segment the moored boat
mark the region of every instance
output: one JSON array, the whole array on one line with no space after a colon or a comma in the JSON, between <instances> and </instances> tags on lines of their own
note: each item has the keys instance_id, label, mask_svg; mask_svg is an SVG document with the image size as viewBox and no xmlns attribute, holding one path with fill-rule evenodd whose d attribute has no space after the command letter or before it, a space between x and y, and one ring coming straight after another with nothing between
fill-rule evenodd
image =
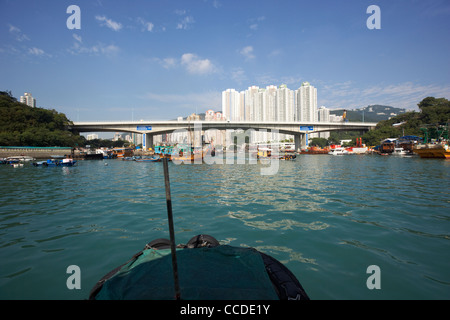
<instances>
[{"instance_id":1,"label":"moored boat","mask_svg":"<svg viewBox=\"0 0 450 320\"><path fill-rule=\"evenodd\" d=\"M11 156L4 159L5 163L10 164L15 164L24 162L28 162L36 160L35 158L28 156Z\"/></svg>"},{"instance_id":2,"label":"moored boat","mask_svg":"<svg viewBox=\"0 0 450 320\"><path fill-rule=\"evenodd\" d=\"M342 147L337 147L333 149L332 149L327 153L330 155L335 155L333 156L344 155L348 153L349 152Z\"/></svg>"},{"instance_id":3,"label":"moored boat","mask_svg":"<svg viewBox=\"0 0 450 320\"><path fill-rule=\"evenodd\" d=\"M161 162L161 159L162 158L154 156L156 157L144 157L136 159L134 160L137 162Z\"/></svg>"},{"instance_id":4,"label":"moored boat","mask_svg":"<svg viewBox=\"0 0 450 320\"><path fill-rule=\"evenodd\" d=\"M392 151L392 155L397 156L408 156L412 154L408 151L404 149L402 148L404 147L395 147L393 153Z\"/></svg>"},{"instance_id":5,"label":"moored boat","mask_svg":"<svg viewBox=\"0 0 450 320\"><path fill-rule=\"evenodd\" d=\"M320 147L313 146L306 149L302 149L300 152L300 154L328 154L329 150L330 149L325 148L325 149L320 148Z\"/></svg>"},{"instance_id":6,"label":"moored boat","mask_svg":"<svg viewBox=\"0 0 450 320\"><path fill-rule=\"evenodd\" d=\"M422 158L435 158L450 159L449 135L448 124L447 125L433 126L429 126L420 129L424 132L424 139L423 143L417 145L413 148L413 152L417 154Z\"/></svg>"},{"instance_id":7,"label":"moored boat","mask_svg":"<svg viewBox=\"0 0 450 320\"><path fill-rule=\"evenodd\" d=\"M71 167L76 165L77 161L72 159L67 158L65 159L60 160L56 159L49 159L44 161L32 162L33 166L38 167L55 167L60 166L67 167Z\"/></svg>"},{"instance_id":8,"label":"moored boat","mask_svg":"<svg viewBox=\"0 0 450 320\"><path fill-rule=\"evenodd\" d=\"M429 144L420 144L414 147L413 152L417 154L422 158L439 158L450 159L450 149L448 144L444 142L443 143Z\"/></svg>"}]
</instances>

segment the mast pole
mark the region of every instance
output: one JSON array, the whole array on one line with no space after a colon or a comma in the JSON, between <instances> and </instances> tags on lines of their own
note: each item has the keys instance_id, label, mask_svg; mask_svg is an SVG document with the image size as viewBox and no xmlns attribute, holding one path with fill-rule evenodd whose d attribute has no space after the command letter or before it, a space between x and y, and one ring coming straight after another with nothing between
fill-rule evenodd
<instances>
[{"instance_id":1,"label":"mast pole","mask_svg":"<svg viewBox=\"0 0 450 320\"><path fill-rule=\"evenodd\" d=\"M176 254L176 249L174 231L172 210L172 206L170 190L170 185L168 167L168 161L167 157L164 157L163 160L164 176L165 180L166 202L167 204L168 220L170 236L170 241L172 261L173 273L174 277L175 293L175 298L180 301L180 289L179 284L177 263Z\"/></svg>"}]
</instances>

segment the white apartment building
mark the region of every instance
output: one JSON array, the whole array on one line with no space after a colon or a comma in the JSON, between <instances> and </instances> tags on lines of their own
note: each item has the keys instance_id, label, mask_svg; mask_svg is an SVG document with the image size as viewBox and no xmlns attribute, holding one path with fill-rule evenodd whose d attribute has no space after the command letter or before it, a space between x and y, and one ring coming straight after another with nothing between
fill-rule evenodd
<instances>
[{"instance_id":1,"label":"white apartment building","mask_svg":"<svg viewBox=\"0 0 450 320\"><path fill-rule=\"evenodd\" d=\"M257 86L250 86L247 90L239 92L234 89L228 89L222 92L222 112L226 120L235 121L278 121L282 122L297 121L318 121L317 98L317 89L308 82L303 82L301 86L298 90L294 91L290 89L284 84L278 86L270 85L265 88L261 88ZM267 141L275 139L281 139L292 138L291 136L281 135L274 137L269 133L256 133L252 135L252 142Z\"/></svg>"},{"instance_id":2,"label":"white apartment building","mask_svg":"<svg viewBox=\"0 0 450 320\"><path fill-rule=\"evenodd\" d=\"M317 122L318 113L317 110L317 89L308 82L303 82L299 89L295 90L296 102L296 107L297 121Z\"/></svg>"},{"instance_id":3,"label":"white apartment building","mask_svg":"<svg viewBox=\"0 0 450 320\"><path fill-rule=\"evenodd\" d=\"M89 134L86 136L86 140L92 140L100 138L98 136L98 134Z\"/></svg>"},{"instance_id":4,"label":"white apartment building","mask_svg":"<svg viewBox=\"0 0 450 320\"><path fill-rule=\"evenodd\" d=\"M275 121L286 122L293 121L295 120L294 111L294 93L292 90L288 89L286 85L283 84L278 87L277 94L277 104L276 102L277 109L277 116Z\"/></svg>"},{"instance_id":5,"label":"white apartment building","mask_svg":"<svg viewBox=\"0 0 450 320\"><path fill-rule=\"evenodd\" d=\"M36 99L32 97L32 94L27 92L23 94L25 95L20 97L20 102L26 104L31 107L36 107Z\"/></svg>"},{"instance_id":6,"label":"white apartment building","mask_svg":"<svg viewBox=\"0 0 450 320\"><path fill-rule=\"evenodd\" d=\"M240 92L239 92L234 89L228 89L222 92L222 112L225 119L232 121L239 121L239 119L244 112L244 106L241 107L241 96ZM242 107L242 112L240 111Z\"/></svg>"},{"instance_id":7,"label":"white apartment building","mask_svg":"<svg viewBox=\"0 0 450 320\"><path fill-rule=\"evenodd\" d=\"M318 121L321 122L330 122L330 110L324 106L321 106L318 110ZM319 132L319 137L322 138L328 139L330 135L330 132L321 132L320 134Z\"/></svg>"}]
</instances>

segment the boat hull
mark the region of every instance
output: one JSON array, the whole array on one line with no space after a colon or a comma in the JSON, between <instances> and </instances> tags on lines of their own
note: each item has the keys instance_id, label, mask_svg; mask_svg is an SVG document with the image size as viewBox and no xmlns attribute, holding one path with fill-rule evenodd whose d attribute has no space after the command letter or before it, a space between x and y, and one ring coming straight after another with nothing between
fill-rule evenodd
<instances>
[{"instance_id":1,"label":"boat hull","mask_svg":"<svg viewBox=\"0 0 450 320\"><path fill-rule=\"evenodd\" d=\"M427 145L423 146L419 146L418 147L413 149L413 152L417 154L422 158L433 158L450 159L450 148L446 148L442 145Z\"/></svg>"}]
</instances>

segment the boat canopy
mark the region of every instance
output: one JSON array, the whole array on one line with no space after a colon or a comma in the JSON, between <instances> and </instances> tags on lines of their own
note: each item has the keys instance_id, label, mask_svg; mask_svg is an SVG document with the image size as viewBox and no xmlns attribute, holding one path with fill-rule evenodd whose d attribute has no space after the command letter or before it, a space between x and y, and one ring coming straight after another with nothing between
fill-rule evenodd
<instances>
[{"instance_id":1,"label":"boat canopy","mask_svg":"<svg viewBox=\"0 0 450 320\"><path fill-rule=\"evenodd\" d=\"M289 294L291 299L308 299L301 286L289 270L276 260L252 248L232 247L225 244L213 247L189 248L178 248L176 253L177 259L181 299L198 300L280 300L280 293L284 295ZM157 249L150 247L137 254L129 262L107 274L94 288L91 293L90 299L101 300L137 300L141 299L158 300L173 300L175 296L170 249ZM274 283L283 284L282 288L277 289L273 282L274 278L279 278Z\"/></svg>"},{"instance_id":2,"label":"boat canopy","mask_svg":"<svg viewBox=\"0 0 450 320\"><path fill-rule=\"evenodd\" d=\"M399 140L409 140L418 141L423 139L423 138L416 136L412 135L408 135L406 136L400 137Z\"/></svg>"}]
</instances>

